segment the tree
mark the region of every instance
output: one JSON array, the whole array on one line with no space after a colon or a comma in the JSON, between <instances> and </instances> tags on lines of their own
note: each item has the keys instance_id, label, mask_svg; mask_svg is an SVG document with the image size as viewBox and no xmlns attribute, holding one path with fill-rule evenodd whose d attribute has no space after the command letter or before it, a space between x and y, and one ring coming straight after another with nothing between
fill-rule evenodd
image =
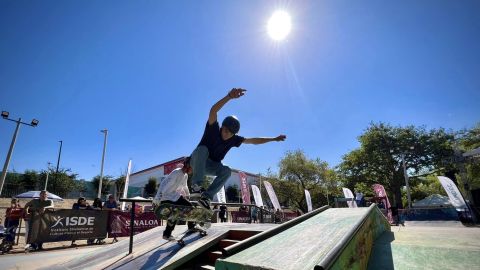
<instances>
[{"instance_id":1,"label":"tree","mask_svg":"<svg viewBox=\"0 0 480 270\"><path fill-rule=\"evenodd\" d=\"M103 198L103 195L107 195L111 186L113 179L113 177L108 175L102 177L102 189L101 194ZM93 185L96 187L98 193L98 188L100 180L100 175L96 175L92 180Z\"/></svg>"},{"instance_id":2,"label":"tree","mask_svg":"<svg viewBox=\"0 0 480 270\"><path fill-rule=\"evenodd\" d=\"M37 190L41 185L41 189L43 189L43 186L40 182L41 180L37 171L33 170L25 170L24 174L21 176L20 181L22 185L28 189L33 190Z\"/></svg>"},{"instance_id":3,"label":"tree","mask_svg":"<svg viewBox=\"0 0 480 270\"><path fill-rule=\"evenodd\" d=\"M125 187L126 177L125 175L122 175L113 180L116 187L117 192L119 192L123 197L123 192Z\"/></svg>"},{"instance_id":4,"label":"tree","mask_svg":"<svg viewBox=\"0 0 480 270\"><path fill-rule=\"evenodd\" d=\"M47 190L61 197L65 197L69 192L77 191L81 189L81 184L76 181L78 175L72 172L71 169L67 169L61 168L57 174L53 168L49 168L49 176L48 181ZM41 189L43 189L45 184L46 179L47 171L43 171L39 176Z\"/></svg>"},{"instance_id":5,"label":"tree","mask_svg":"<svg viewBox=\"0 0 480 270\"><path fill-rule=\"evenodd\" d=\"M148 197L152 197L156 194L157 188L157 179L154 177L150 177L148 180L148 181L144 188L145 192L147 196Z\"/></svg>"},{"instance_id":6,"label":"tree","mask_svg":"<svg viewBox=\"0 0 480 270\"><path fill-rule=\"evenodd\" d=\"M441 169L444 170L450 169L445 166L445 160L449 158L453 155L453 151L452 144L454 136L452 132L448 132L443 129L433 129L428 131L423 127L408 126L406 127L393 127L387 124L381 123L376 124L372 123L358 139L361 145L359 149L356 149L343 156L343 162L338 166L338 171L342 176L347 187L354 188L357 183L363 183L369 186L376 183L382 184L387 189L389 194L393 193L394 202L398 207L402 207L402 201L401 188L405 183L402 162L402 157L404 157L407 171L410 175L421 174Z\"/></svg>"},{"instance_id":7,"label":"tree","mask_svg":"<svg viewBox=\"0 0 480 270\"><path fill-rule=\"evenodd\" d=\"M307 205L304 190L308 190L311 194L313 206L317 207L321 204L327 204L326 194L328 190L334 191L334 187L336 180L336 173L328 167L328 163L319 159L308 159L302 150L287 151L285 155L281 160L279 164L279 181L273 181L271 183L275 190L281 204L289 206L307 212Z\"/></svg>"}]
</instances>

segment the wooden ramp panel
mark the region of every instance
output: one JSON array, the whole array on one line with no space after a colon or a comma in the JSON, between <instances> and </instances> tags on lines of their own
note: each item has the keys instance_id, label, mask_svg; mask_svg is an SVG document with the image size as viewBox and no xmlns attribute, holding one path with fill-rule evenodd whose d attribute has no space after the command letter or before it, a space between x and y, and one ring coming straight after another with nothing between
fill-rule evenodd
<instances>
[{"instance_id":1,"label":"wooden ramp panel","mask_svg":"<svg viewBox=\"0 0 480 270\"><path fill-rule=\"evenodd\" d=\"M291 228L227 258L217 260L215 267L217 269L231 270L240 269L280 269L285 270L292 269L313 269L327 258L335 257L333 268L347 266L353 255L345 256L338 256L332 252L338 252L338 243L345 241L348 235L359 226L359 220L368 215L366 227L361 233L374 237L390 227L384 218L380 216L379 208L344 208L329 209ZM361 261L367 263L373 241L366 243L363 237L354 238L347 247L349 251L359 252L359 256L367 256L367 258L353 258L353 262ZM350 264L350 269L355 266Z\"/></svg>"}]
</instances>

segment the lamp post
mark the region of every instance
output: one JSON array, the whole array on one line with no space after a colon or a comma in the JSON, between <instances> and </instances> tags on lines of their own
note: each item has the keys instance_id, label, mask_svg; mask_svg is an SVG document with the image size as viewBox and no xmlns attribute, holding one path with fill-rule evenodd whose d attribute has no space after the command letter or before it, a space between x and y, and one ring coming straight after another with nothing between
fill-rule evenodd
<instances>
[{"instance_id":1,"label":"lamp post","mask_svg":"<svg viewBox=\"0 0 480 270\"><path fill-rule=\"evenodd\" d=\"M38 125L39 121L35 119L32 120L30 124L28 123L22 122L20 117L18 120L11 119L7 116L9 116L9 112L5 111L2 111L1 115L3 119L15 122L17 123L15 131L12 140L6 159L0 179L0 194L1 194L6 177L8 167L11 157L16 141L20 125L21 124L27 125L32 127L36 127Z\"/></svg>"},{"instance_id":2,"label":"lamp post","mask_svg":"<svg viewBox=\"0 0 480 270\"><path fill-rule=\"evenodd\" d=\"M46 177L45 186L44 190L47 190L48 181L49 175L49 171L51 163L49 161L47 164L47 168Z\"/></svg>"},{"instance_id":3,"label":"lamp post","mask_svg":"<svg viewBox=\"0 0 480 270\"><path fill-rule=\"evenodd\" d=\"M101 198L101 194L103 177L104 162L106 149L107 141L108 130L106 129L99 131L103 133L104 133L104 142L102 158L101 167L100 177L99 184L98 194L98 198Z\"/></svg>"}]
</instances>

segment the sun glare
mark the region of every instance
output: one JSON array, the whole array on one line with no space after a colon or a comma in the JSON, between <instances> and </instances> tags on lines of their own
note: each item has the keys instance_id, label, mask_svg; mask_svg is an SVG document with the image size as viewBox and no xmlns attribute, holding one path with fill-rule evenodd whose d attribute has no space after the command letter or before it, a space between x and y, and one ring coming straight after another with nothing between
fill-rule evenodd
<instances>
[{"instance_id":1,"label":"sun glare","mask_svg":"<svg viewBox=\"0 0 480 270\"><path fill-rule=\"evenodd\" d=\"M286 37L289 33L291 29L291 22L290 15L284 11L275 11L268 21L267 29L270 37L275 40L278 41L285 39Z\"/></svg>"}]
</instances>

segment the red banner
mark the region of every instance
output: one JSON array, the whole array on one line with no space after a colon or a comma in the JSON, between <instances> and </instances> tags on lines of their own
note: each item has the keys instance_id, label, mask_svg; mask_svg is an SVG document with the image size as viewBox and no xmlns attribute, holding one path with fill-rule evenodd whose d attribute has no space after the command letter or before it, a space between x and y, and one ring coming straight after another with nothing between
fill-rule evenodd
<instances>
[{"instance_id":1,"label":"red banner","mask_svg":"<svg viewBox=\"0 0 480 270\"><path fill-rule=\"evenodd\" d=\"M248 211L231 211L232 221L234 223L251 223L251 217Z\"/></svg>"},{"instance_id":2,"label":"red banner","mask_svg":"<svg viewBox=\"0 0 480 270\"><path fill-rule=\"evenodd\" d=\"M169 174L175 169L183 167L183 161L184 160L180 161L164 164L164 175L168 175Z\"/></svg>"},{"instance_id":3,"label":"red banner","mask_svg":"<svg viewBox=\"0 0 480 270\"><path fill-rule=\"evenodd\" d=\"M377 197L378 197L382 200L383 200L384 207L387 213L387 218L390 223L393 223L393 219L391 210L391 206L389 202L388 197L385 190L383 186L379 184L375 184L372 186Z\"/></svg>"},{"instance_id":4,"label":"red banner","mask_svg":"<svg viewBox=\"0 0 480 270\"><path fill-rule=\"evenodd\" d=\"M239 171L238 174L239 174L241 191L243 204L251 204L249 188L247 181L247 175L243 172Z\"/></svg>"},{"instance_id":5,"label":"red banner","mask_svg":"<svg viewBox=\"0 0 480 270\"><path fill-rule=\"evenodd\" d=\"M292 220L293 219L299 216L298 215L297 213L288 212L284 212L284 221Z\"/></svg>"},{"instance_id":6,"label":"red banner","mask_svg":"<svg viewBox=\"0 0 480 270\"><path fill-rule=\"evenodd\" d=\"M122 237L130 235L130 212L111 211L109 217L108 227L109 237ZM134 235L156 227L160 225L160 221L158 220L153 212L146 212L135 215L134 226Z\"/></svg>"}]
</instances>

